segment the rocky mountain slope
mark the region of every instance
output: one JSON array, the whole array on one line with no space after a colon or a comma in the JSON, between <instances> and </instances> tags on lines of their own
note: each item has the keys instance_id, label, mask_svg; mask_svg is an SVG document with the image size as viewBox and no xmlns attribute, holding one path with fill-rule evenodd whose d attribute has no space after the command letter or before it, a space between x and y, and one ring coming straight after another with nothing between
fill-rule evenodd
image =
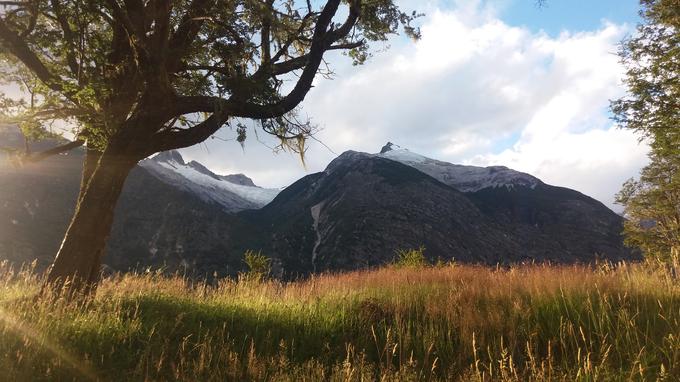
<instances>
[{"instance_id":1,"label":"rocky mountain slope","mask_svg":"<svg viewBox=\"0 0 680 382\"><path fill-rule=\"evenodd\" d=\"M430 257L448 259L456 258L462 261L490 263L520 261L527 259L516 238L506 235L503 228L487 217L462 193L417 170L393 161L363 153L346 152L333 161L324 172L308 176L288 187L271 203L260 210L243 213L254 224L261 222L271 227L271 239L265 251L276 254L289 270L301 272L346 269L378 265L392 260L395 250L425 246Z\"/></svg>"},{"instance_id":2,"label":"rocky mountain slope","mask_svg":"<svg viewBox=\"0 0 680 382\"><path fill-rule=\"evenodd\" d=\"M490 264L520 262L590 262L597 258L617 261L635 259L636 255L623 246L621 235L622 218L597 201L573 190L548 185L529 175L502 167L480 167L455 165L426 158L403 149L384 150L379 154L346 152L333 161L324 172L308 176L291 185L261 210L241 213L254 223L271 227L267 253L276 254L289 269L299 271L348 269L385 263L394 257L395 250L425 246L431 260L439 259Z\"/></svg>"},{"instance_id":3,"label":"rocky mountain slope","mask_svg":"<svg viewBox=\"0 0 680 382\"><path fill-rule=\"evenodd\" d=\"M537 256L552 258L555 253L561 261L586 261L598 256L604 258L626 258L628 251L622 244L621 234L623 227L623 219L600 202L574 190L548 185L533 176L501 166L482 167L458 165L430 159L388 142L381 151L380 156L411 166L463 192L484 214L505 227L506 231L520 237L523 246L538 251Z\"/></svg>"}]
</instances>

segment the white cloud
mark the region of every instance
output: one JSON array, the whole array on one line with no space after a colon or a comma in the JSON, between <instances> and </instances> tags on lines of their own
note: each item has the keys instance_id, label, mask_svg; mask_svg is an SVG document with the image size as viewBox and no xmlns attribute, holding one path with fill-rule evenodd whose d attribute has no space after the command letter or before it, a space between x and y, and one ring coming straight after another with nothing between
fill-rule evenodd
<instances>
[{"instance_id":1,"label":"white cloud","mask_svg":"<svg viewBox=\"0 0 680 382\"><path fill-rule=\"evenodd\" d=\"M555 38L520 27L507 25L495 16L493 9L468 0L451 10L440 10L435 2L426 6L427 17L422 21L423 38L415 44L397 39L390 50L380 53L363 67L351 67L343 56L337 55L330 57L338 76L333 80L318 80L305 101L304 109L324 130L317 136L337 153L348 149L375 152L388 140L437 159L483 165L499 164L529 172L552 184L571 187L595 197L611 206L612 197L626 178L635 176L645 161L645 149L631 133L616 129L607 117L607 101L622 94L622 71L615 53L617 44L627 31L623 26L605 23L596 31L562 34ZM250 140L243 156L234 143L229 150L214 142L200 148L186 151L187 156L198 159L222 172L243 171L265 186L280 186L290 183L306 173L295 156L273 156L266 147ZM308 172L319 171L336 155L313 143L308 155ZM205 146L214 154L206 156Z\"/></svg>"},{"instance_id":2,"label":"white cloud","mask_svg":"<svg viewBox=\"0 0 680 382\"><path fill-rule=\"evenodd\" d=\"M466 162L482 165L501 164L534 174L549 183L574 188L613 206L613 196L625 179L635 175L646 159L647 146L638 144L636 137L629 132L618 129L607 118L605 112L609 99L617 97L623 91L620 82L623 72L613 52L624 31L615 25L605 24L600 31L571 35L565 34L554 40L541 38L533 44L552 59L547 75L561 85L553 88L542 105L536 107L530 120L523 129L519 140L511 147L499 153L482 153Z\"/></svg>"}]
</instances>

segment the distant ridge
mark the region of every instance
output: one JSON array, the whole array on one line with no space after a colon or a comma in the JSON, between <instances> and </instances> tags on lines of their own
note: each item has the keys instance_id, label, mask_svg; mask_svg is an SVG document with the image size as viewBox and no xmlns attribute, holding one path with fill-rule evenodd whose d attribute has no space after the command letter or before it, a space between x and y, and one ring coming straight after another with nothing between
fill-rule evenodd
<instances>
[{"instance_id":1,"label":"distant ridge","mask_svg":"<svg viewBox=\"0 0 680 382\"><path fill-rule=\"evenodd\" d=\"M218 204L227 212L236 212L247 209L254 209L261 208L272 200L279 193L280 189L267 189L256 186L251 179L242 174L224 175L216 174L198 162L192 161L186 163L178 151L168 151L159 154L152 158L140 162L140 166L144 168L159 179L178 188L194 194L206 202Z\"/></svg>"}]
</instances>

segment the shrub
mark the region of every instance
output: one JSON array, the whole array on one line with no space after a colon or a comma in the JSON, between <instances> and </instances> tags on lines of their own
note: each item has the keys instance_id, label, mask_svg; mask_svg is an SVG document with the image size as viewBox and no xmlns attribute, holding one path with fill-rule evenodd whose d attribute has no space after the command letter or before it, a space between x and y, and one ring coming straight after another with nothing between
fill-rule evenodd
<instances>
[{"instance_id":1,"label":"shrub","mask_svg":"<svg viewBox=\"0 0 680 382\"><path fill-rule=\"evenodd\" d=\"M244 254L244 261L248 267L248 272L244 275L247 279L255 281L261 281L269 277L271 270L271 259L262 254L260 250L256 252L252 250L247 250Z\"/></svg>"},{"instance_id":2,"label":"shrub","mask_svg":"<svg viewBox=\"0 0 680 382\"><path fill-rule=\"evenodd\" d=\"M447 260L441 257L438 257L436 261L433 265L435 268L439 268L452 267L456 266L456 263L454 258Z\"/></svg>"},{"instance_id":3,"label":"shrub","mask_svg":"<svg viewBox=\"0 0 680 382\"><path fill-rule=\"evenodd\" d=\"M398 267L421 268L428 266L429 264L427 260L424 255L425 247L421 246L417 249L400 249L396 251L396 255L394 265Z\"/></svg>"}]
</instances>

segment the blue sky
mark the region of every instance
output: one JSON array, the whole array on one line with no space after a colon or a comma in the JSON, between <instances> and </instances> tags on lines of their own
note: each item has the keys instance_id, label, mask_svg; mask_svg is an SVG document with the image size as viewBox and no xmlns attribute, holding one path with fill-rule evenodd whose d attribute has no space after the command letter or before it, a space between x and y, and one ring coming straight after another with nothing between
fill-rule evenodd
<instances>
[{"instance_id":1,"label":"blue sky","mask_svg":"<svg viewBox=\"0 0 680 382\"><path fill-rule=\"evenodd\" d=\"M576 31L593 30L599 27L604 19L617 24L629 23L634 26L639 20L638 12L639 8L639 1L635 0L548 0L540 9L532 0L508 0L500 4L500 16L502 20L512 25L525 26L534 31L542 30L554 37L563 31Z\"/></svg>"},{"instance_id":2,"label":"blue sky","mask_svg":"<svg viewBox=\"0 0 680 382\"><path fill-rule=\"evenodd\" d=\"M418 21L424 34L421 40L413 42L402 36L388 41L389 48L374 46L375 56L363 66L353 67L347 58L337 53L329 56L328 61L336 74L332 80L319 78L303 103L302 112L322 129L317 136L327 147L310 141L304 168L296 155L272 154L270 147L276 143L259 134L268 146L260 143L251 132L243 150L235 143L212 140L182 152L188 158L200 161L218 173L246 173L258 184L269 187L287 186L304 175L323 170L336 155L347 150L377 152L388 140L434 159L481 166L502 165L535 175L547 183L572 188L594 197L613 208L614 195L626 179L636 176L646 161L647 147L639 144L636 135L617 128L609 118L608 102L625 94L622 80L624 73L616 55L620 41L633 32L638 19L638 3L633 0L548 0L544 8L537 8L534 0L402 0L396 2L406 10L416 9L427 14ZM231 138L234 132L225 128L217 134L222 138Z\"/></svg>"}]
</instances>

